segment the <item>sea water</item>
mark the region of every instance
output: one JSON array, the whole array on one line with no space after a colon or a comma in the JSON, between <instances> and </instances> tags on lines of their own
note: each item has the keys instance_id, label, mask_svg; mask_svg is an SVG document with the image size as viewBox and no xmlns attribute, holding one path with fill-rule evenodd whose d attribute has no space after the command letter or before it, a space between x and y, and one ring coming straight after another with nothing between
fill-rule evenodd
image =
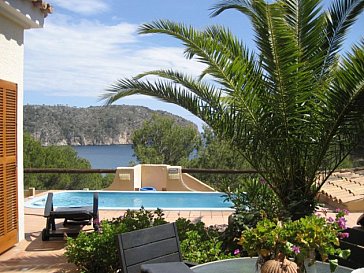
<instances>
[{"instance_id":1,"label":"sea water","mask_svg":"<svg viewBox=\"0 0 364 273\"><path fill-rule=\"evenodd\" d=\"M78 156L89 160L91 164L91 168L96 169L114 169L117 167L127 167L131 161L137 162L132 145L126 144L122 145L108 145L86 146L72 146L78 154Z\"/></svg>"}]
</instances>

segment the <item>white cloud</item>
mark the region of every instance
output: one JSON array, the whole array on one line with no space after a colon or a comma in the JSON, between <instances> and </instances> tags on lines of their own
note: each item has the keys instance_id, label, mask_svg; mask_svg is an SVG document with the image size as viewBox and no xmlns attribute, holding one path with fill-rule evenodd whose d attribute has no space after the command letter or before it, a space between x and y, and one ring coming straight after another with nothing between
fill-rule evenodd
<instances>
[{"instance_id":1,"label":"white cloud","mask_svg":"<svg viewBox=\"0 0 364 273\"><path fill-rule=\"evenodd\" d=\"M49 96L78 96L99 97L105 89L117 79L134 76L139 73L162 68L173 68L197 75L202 70L202 65L185 59L183 55L183 49L176 47L145 47L145 39L149 37L141 37L136 33L137 25L122 23L110 26L94 21L84 20L78 23L72 23L67 16L51 15L44 29L27 31L25 46L25 88L26 92L34 91Z\"/></svg>"},{"instance_id":2,"label":"white cloud","mask_svg":"<svg viewBox=\"0 0 364 273\"><path fill-rule=\"evenodd\" d=\"M55 5L55 8L60 7L73 12L82 14L87 15L95 14L103 12L109 10L109 6L103 1L97 0L79 0L75 1L63 0L52 0L52 4Z\"/></svg>"}]
</instances>

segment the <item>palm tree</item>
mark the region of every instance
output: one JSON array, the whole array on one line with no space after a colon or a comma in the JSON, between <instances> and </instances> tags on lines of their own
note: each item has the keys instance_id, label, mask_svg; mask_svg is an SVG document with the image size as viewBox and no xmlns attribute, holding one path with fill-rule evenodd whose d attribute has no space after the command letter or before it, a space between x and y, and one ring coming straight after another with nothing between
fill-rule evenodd
<instances>
[{"instance_id":1,"label":"palm tree","mask_svg":"<svg viewBox=\"0 0 364 273\"><path fill-rule=\"evenodd\" d=\"M135 94L149 95L183 107L203 120L220 136L231 141L253 167L258 170L280 199L285 210L284 216L296 219L313 212L315 208L315 196L330 175L357 144L364 134L364 40L353 46L350 52L340 56L346 33L364 9L364 0L334 0L328 10L323 9L321 0L278 0L272 3L261 0L226 0L214 5L212 15L217 15L228 9L234 9L249 17L255 32L256 51L251 51L227 29L221 26L212 26L200 31L186 25L164 20L142 25L139 30L142 34L160 33L172 36L184 42L186 58L193 58L207 66L198 79L180 72L171 70L162 70L146 72L132 79L122 79L113 84L103 98L110 104L123 97ZM149 75L159 76L157 81L144 79Z\"/></svg>"}]
</instances>

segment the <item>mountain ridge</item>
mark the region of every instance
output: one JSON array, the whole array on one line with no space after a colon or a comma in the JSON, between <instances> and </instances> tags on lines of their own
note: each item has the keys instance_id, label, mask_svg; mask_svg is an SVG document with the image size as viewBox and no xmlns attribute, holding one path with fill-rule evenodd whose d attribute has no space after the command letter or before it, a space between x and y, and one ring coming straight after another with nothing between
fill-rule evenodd
<instances>
[{"instance_id":1,"label":"mountain ridge","mask_svg":"<svg viewBox=\"0 0 364 273\"><path fill-rule=\"evenodd\" d=\"M149 120L155 114L172 117L179 125L192 125L198 128L195 124L179 116L164 111L154 110L141 106L120 105L102 106L76 107L61 105L24 105L24 131L28 132L44 146L55 145L59 146L66 145L78 146L81 145L102 145L125 144L132 144L131 140L131 136L134 131L142 126L143 122Z\"/></svg>"}]
</instances>

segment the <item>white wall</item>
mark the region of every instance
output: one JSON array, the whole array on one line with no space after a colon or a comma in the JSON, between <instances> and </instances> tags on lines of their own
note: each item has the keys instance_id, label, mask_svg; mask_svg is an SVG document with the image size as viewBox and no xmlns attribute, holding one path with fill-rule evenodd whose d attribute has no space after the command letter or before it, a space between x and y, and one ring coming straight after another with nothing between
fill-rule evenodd
<instances>
[{"instance_id":1,"label":"white wall","mask_svg":"<svg viewBox=\"0 0 364 273\"><path fill-rule=\"evenodd\" d=\"M0 79L12 82L18 84L18 105L17 118L18 116L17 125L17 138L18 148L17 153L18 157L17 161L18 165L18 200L19 222L19 241L24 239L24 197L23 162L23 71L24 49L23 43L24 35L24 29L19 25L17 25L4 17L0 16Z\"/></svg>"}]
</instances>

